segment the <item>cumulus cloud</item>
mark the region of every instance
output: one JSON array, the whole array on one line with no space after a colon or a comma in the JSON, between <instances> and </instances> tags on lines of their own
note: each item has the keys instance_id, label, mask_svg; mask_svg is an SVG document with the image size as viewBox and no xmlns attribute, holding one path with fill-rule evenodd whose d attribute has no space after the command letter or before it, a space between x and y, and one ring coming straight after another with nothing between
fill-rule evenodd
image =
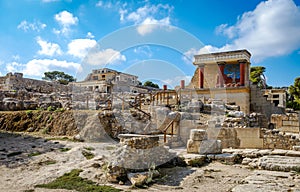
<instances>
[{"instance_id":1,"label":"cumulus cloud","mask_svg":"<svg viewBox=\"0 0 300 192\"><path fill-rule=\"evenodd\" d=\"M17 27L17 29L20 29L26 32L30 31L34 31L39 32L45 28L46 28L47 25L38 21L30 22L29 22L25 20L23 20Z\"/></svg>"},{"instance_id":2,"label":"cumulus cloud","mask_svg":"<svg viewBox=\"0 0 300 192\"><path fill-rule=\"evenodd\" d=\"M93 65L98 65L103 66L109 64L117 64L123 61L123 62L127 60L126 59L125 55L123 55L118 51L109 48L109 49L102 50L100 51L96 51L94 50L90 52L89 53L85 59L87 59L84 61L88 64Z\"/></svg>"},{"instance_id":3,"label":"cumulus cloud","mask_svg":"<svg viewBox=\"0 0 300 192\"><path fill-rule=\"evenodd\" d=\"M6 66L6 70L9 72L22 72L24 75L36 77L42 77L46 71L61 70L73 70L75 71L80 69L80 64L63 60L62 61L54 59L34 59L25 64L15 62L9 63Z\"/></svg>"},{"instance_id":4,"label":"cumulus cloud","mask_svg":"<svg viewBox=\"0 0 300 192\"><path fill-rule=\"evenodd\" d=\"M40 38L42 37L37 37L36 40L39 45L40 45L41 49L41 50L38 51L38 54L43 55L51 56L56 55L61 55L62 53L60 46L57 44L48 42L42 39Z\"/></svg>"},{"instance_id":5,"label":"cumulus cloud","mask_svg":"<svg viewBox=\"0 0 300 192\"><path fill-rule=\"evenodd\" d=\"M288 54L300 48L300 24L299 20L300 16L300 8L291 0L268 0L260 3L253 11L245 12L237 21L235 25L222 24L215 29L218 34L222 34L233 40L232 42L220 48L214 48L221 50L248 49L252 54L255 61L260 61L269 57L280 56Z\"/></svg>"},{"instance_id":6,"label":"cumulus cloud","mask_svg":"<svg viewBox=\"0 0 300 192\"><path fill-rule=\"evenodd\" d=\"M68 35L70 31L70 27L73 25L77 25L78 21L78 18L74 16L73 15L73 14L67 11L62 11L54 16L54 18L61 27L61 29L54 29L54 33L59 34Z\"/></svg>"},{"instance_id":7,"label":"cumulus cloud","mask_svg":"<svg viewBox=\"0 0 300 192\"><path fill-rule=\"evenodd\" d=\"M126 9L122 9L119 11L120 17L120 21L125 21L135 23L133 24L138 25L137 30L140 35L145 35L150 33L156 29L160 27L165 27L171 25L170 18L170 14L173 9L173 7L168 5L169 4L162 5L164 4L160 4L156 5L146 5L135 10L136 11L130 12Z\"/></svg>"},{"instance_id":8,"label":"cumulus cloud","mask_svg":"<svg viewBox=\"0 0 300 192\"><path fill-rule=\"evenodd\" d=\"M86 56L89 50L93 47L97 45L97 42L95 40L89 39L74 39L76 40L72 40L68 45L68 54L69 54L75 57L82 58Z\"/></svg>"}]
</instances>

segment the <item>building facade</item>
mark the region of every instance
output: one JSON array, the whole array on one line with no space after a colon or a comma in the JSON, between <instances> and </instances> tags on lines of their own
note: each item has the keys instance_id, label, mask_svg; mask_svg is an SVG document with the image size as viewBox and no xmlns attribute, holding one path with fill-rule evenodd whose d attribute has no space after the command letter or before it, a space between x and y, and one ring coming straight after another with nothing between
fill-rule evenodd
<instances>
[{"instance_id":1,"label":"building facade","mask_svg":"<svg viewBox=\"0 0 300 192\"><path fill-rule=\"evenodd\" d=\"M196 90L197 94L203 97L211 98L220 99L226 102L235 103L240 106L242 111L246 113L250 113L250 83L249 79L250 73L250 60L251 54L246 50L237 50L235 51L231 51L196 55L194 56L195 60L193 64L197 67L194 77L192 80L192 85Z\"/></svg>"},{"instance_id":2,"label":"building facade","mask_svg":"<svg viewBox=\"0 0 300 192\"><path fill-rule=\"evenodd\" d=\"M92 73L88 74L84 81L74 83L74 85L87 88L91 91L97 91L105 93L118 92L133 92L135 87L139 84L138 77L134 75L129 74L120 72L107 68L103 68L101 69L97 69L92 71Z\"/></svg>"}]
</instances>

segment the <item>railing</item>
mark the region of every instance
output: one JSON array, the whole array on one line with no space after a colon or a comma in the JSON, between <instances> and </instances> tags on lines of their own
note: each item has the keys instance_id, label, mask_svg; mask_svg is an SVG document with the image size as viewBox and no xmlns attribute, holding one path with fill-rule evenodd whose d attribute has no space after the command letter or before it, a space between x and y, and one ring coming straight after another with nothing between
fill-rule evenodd
<instances>
[{"instance_id":1,"label":"railing","mask_svg":"<svg viewBox=\"0 0 300 192\"><path fill-rule=\"evenodd\" d=\"M141 112L147 116L148 116L149 120L151 119L151 115L148 113L144 111L135 105L134 105L127 101L123 98L119 97L121 96L115 95L113 95L120 99L124 102L126 103L132 107L140 112Z\"/></svg>"},{"instance_id":2,"label":"railing","mask_svg":"<svg viewBox=\"0 0 300 192\"><path fill-rule=\"evenodd\" d=\"M168 142L167 141L167 131L171 126L171 136L173 139L174 129L174 124L178 117L179 117L180 113L177 113L174 119L173 118L163 131L164 133L164 143ZM178 134L179 132L179 130L177 130ZM177 128L179 129L179 127Z\"/></svg>"}]
</instances>

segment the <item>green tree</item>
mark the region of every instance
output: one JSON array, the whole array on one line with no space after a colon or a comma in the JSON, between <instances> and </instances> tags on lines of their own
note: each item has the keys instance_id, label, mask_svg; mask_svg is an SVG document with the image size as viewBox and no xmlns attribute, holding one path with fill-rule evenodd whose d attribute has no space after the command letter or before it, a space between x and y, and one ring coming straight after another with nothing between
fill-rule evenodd
<instances>
[{"instance_id":1,"label":"green tree","mask_svg":"<svg viewBox=\"0 0 300 192\"><path fill-rule=\"evenodd\" d=\"M66 85L70 82L73 82L77 80L72 76L60 71L52 71L50 72L46 72L44 73L44 77L41 78L45 80L60 82L58 83Z\"/></svg>"},{"instance_id":2,"label":"green tree","mask_svg":"<svg viewBox=\"0 0 300 192\"><path fill-rule=\"evenodd\" d=\"M298 77L294 80L294 84L289 86L288 90L288 94L286 107L289 108L291 108L295 110L300 110L300 77Z\"/></svg>"},{"instance_id":3,"label":"green tree","mask_svg":"<svg viewBox=\"0 0 300 192\"><path fill-rule=\"evenodd\" d=\"M150 81L146 81L145 83L144 81L144 86L152 87L155 88L159 88L158 84L156 84Z\"/></svg>"},{"instance_id":4,"label":"green tree","mask_svg":"<svg viewBox=\"0 0 300 192\"><path fill-rule=\"evenodd\" d=\"M266 83L266 79L264 73L266 69L264 68L266 67L258 66L254 66L256 67L251 67L250 72L250 80L252 83L257 85L262 88L266 88L267 87Z\"/></svg>"}]
</instances>

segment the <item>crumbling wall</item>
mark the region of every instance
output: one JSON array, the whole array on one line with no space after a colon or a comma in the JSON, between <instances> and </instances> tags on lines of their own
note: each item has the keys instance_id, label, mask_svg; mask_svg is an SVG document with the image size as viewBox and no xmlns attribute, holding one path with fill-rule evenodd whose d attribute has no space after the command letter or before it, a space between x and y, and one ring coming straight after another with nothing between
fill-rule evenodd
<instances>
[{"instance_id":1,"label":"crumbling wall","mask_svg":"<svg viewBox=\"0 0 300 192\"><path fill-rule=\"evenodd\" d=\"M287 134L278 130L270 130L262 129L263 139L263 148L268 149L281 149L292 150L293 148L293 146L299 146L300 144L299 134L295 135L296 134Z\"/></svg>"},{"instance_id":2,"label":"crumbling wall","mask_svg":"<svg viewBox=\"0 0 300 192\"><path fill-rule=\"evenodd\" d=\"M281 131L295 133L299 133L300 125L299 118L299 114L297 113L289 113L285 114L272 114L271 119L271 123L275 126L273 127Z\"/></svg>"}]
</instances>

